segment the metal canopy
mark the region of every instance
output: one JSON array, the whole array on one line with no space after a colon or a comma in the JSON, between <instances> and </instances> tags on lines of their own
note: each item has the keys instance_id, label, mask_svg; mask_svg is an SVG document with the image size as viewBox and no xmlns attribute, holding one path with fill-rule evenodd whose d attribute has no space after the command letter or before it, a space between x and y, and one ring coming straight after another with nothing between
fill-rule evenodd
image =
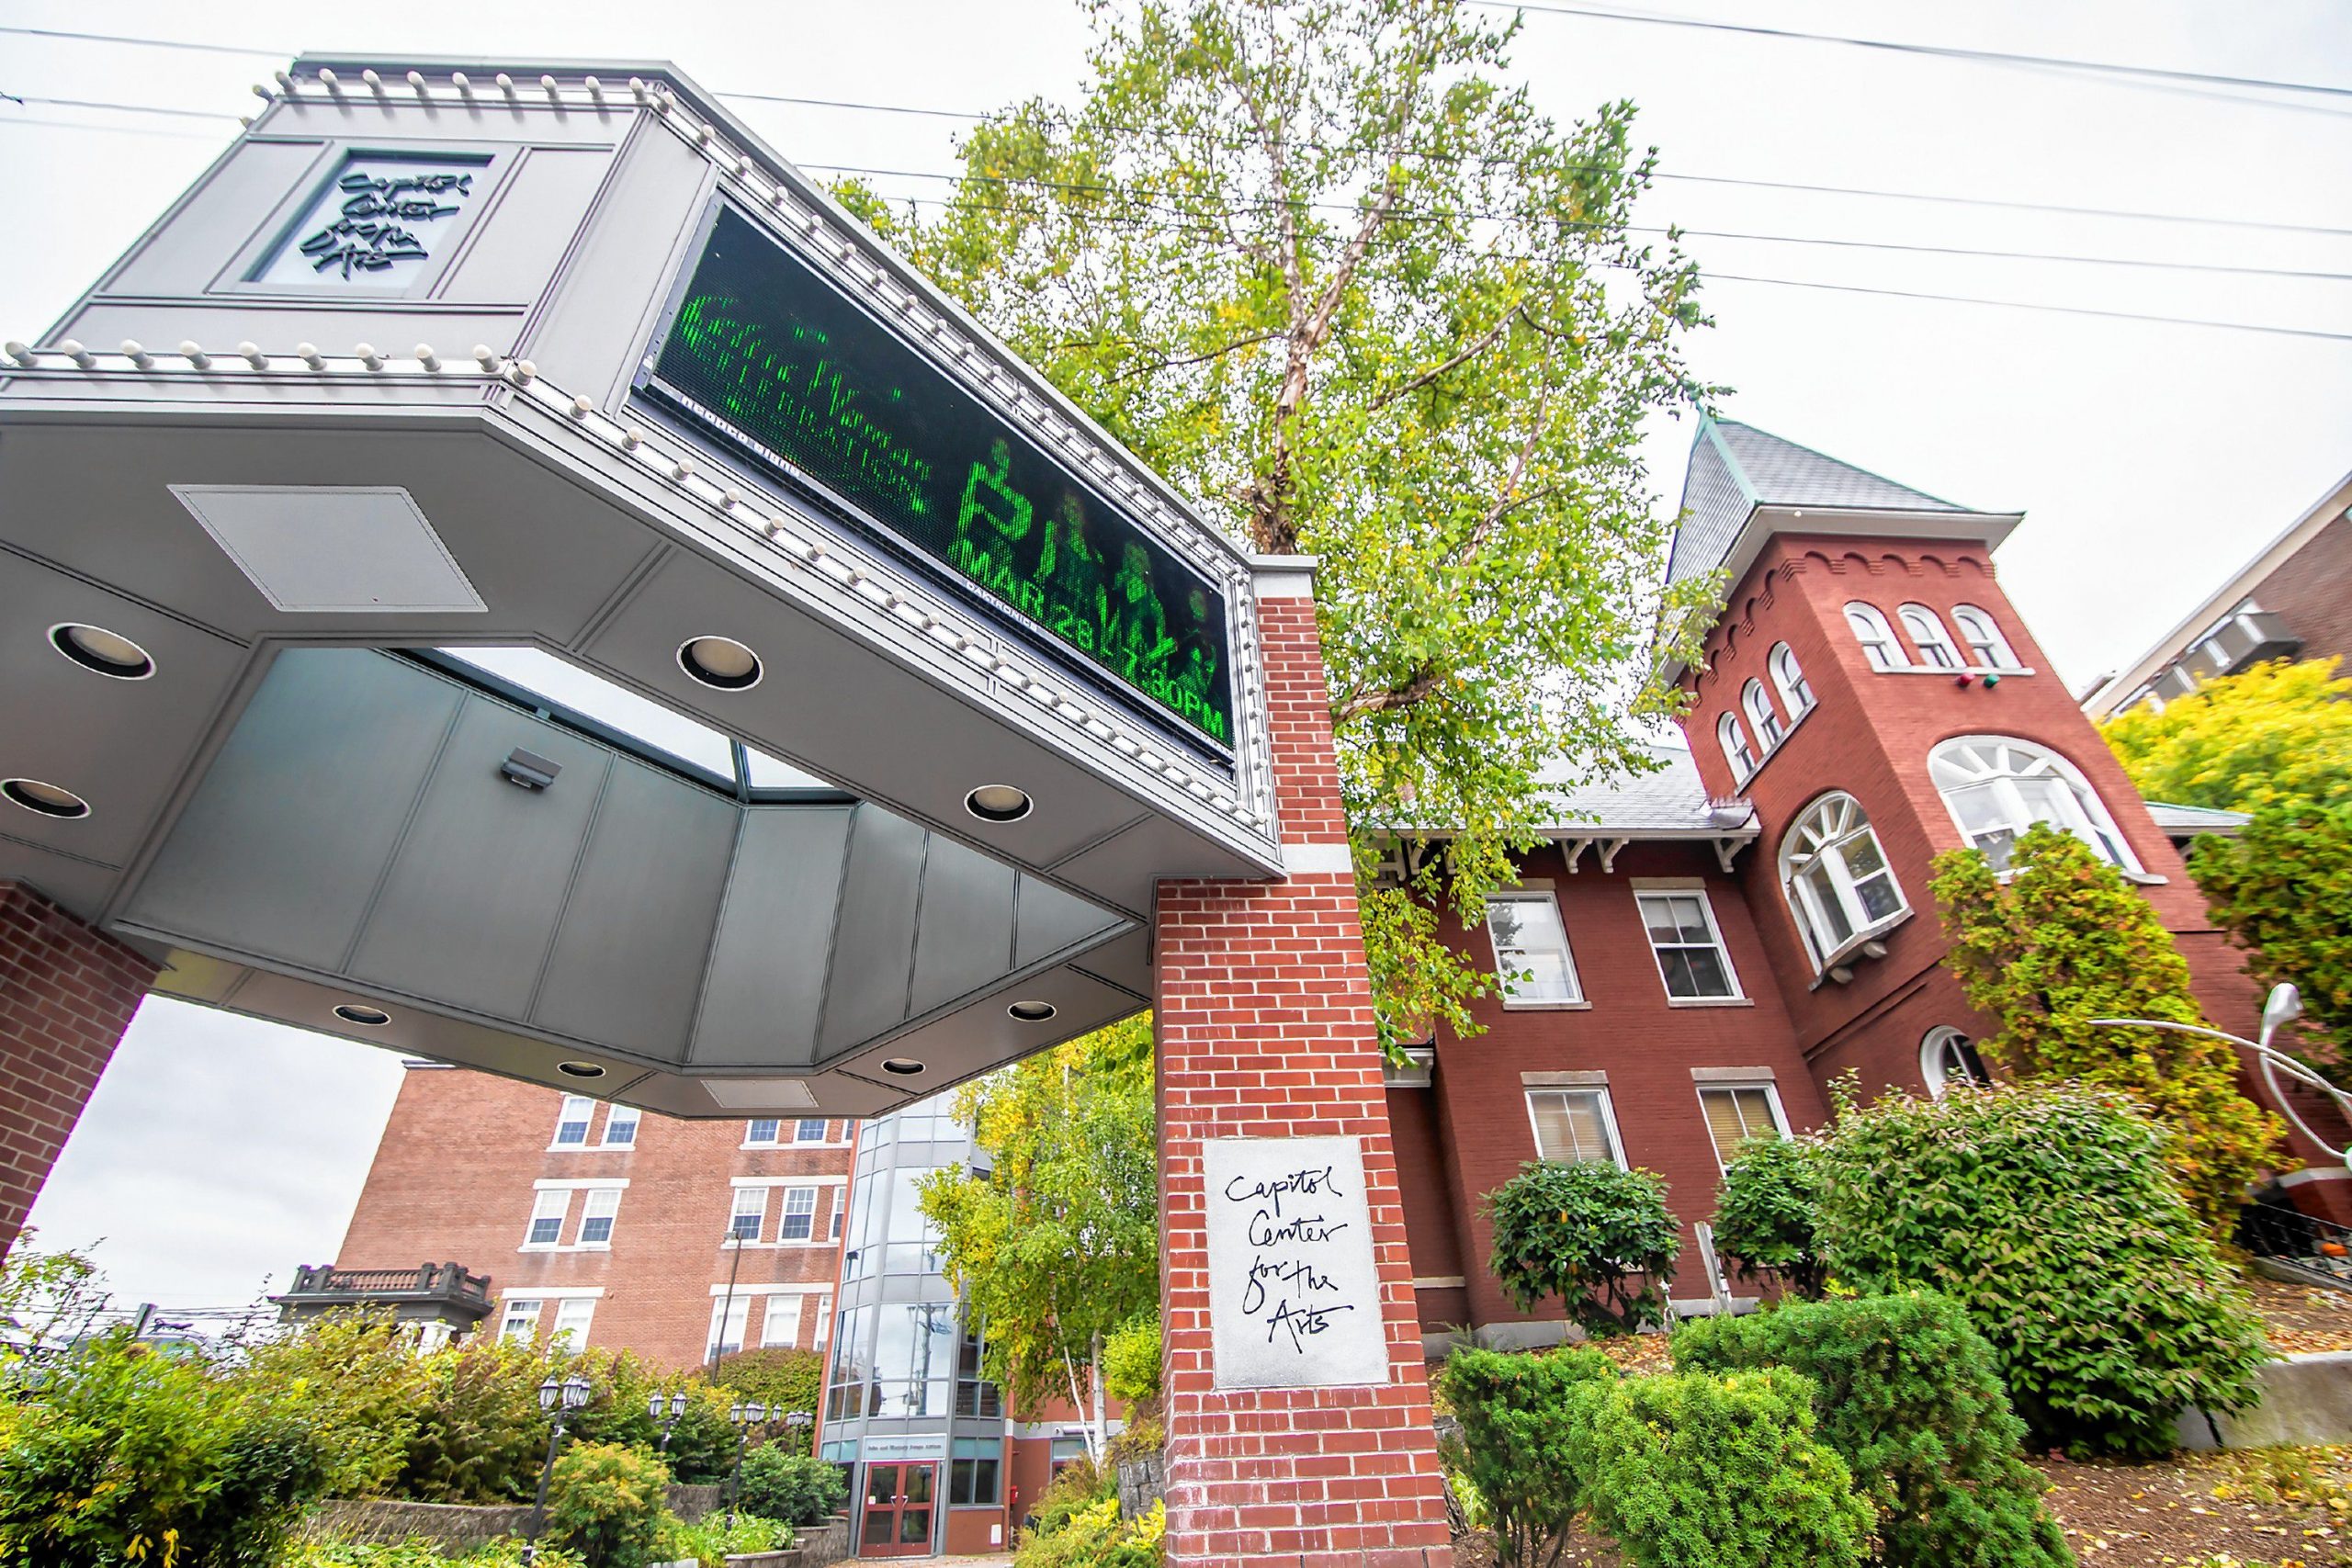
<instances>
[{"instance_id":1,"label":"metal canopy","mask_svg":"<svg viewBox=\"0 0 2352 1568\"><path fill-rule=\"evenodd\" d=\"M0 876L20 878L170 963L163 989L244 1011L689 1116L810 1110L866 1116L1146 1005L1150 989L1146 931L1156 880L1280 874L1249 567L1162 486L771 152L667 68L330 62L299 62L252 129L49 334L0 364L0 775L72 791L90 810L69 819L0 800ZM997 603L913 557L821 486L750 463L645 398L638 372L717 202L775 238L1227 598L1233 744L1215 746ZM531 643L842 787L834 805L737 801L378 649ZM375 269L288 265L331 199L390 166L442 208ZM153 658L144 679L111 679L51 635L66 624L103 627ZM689 673L681 647L716 635L757 654L757 680L720 690ZM1034 804L1017 821L985 821L965 801L985 784L1012 784ZM516 747L563 767L545 791L514 789L498 765ZM1051 1003L1049 1021L1011 1018L1012 1001ZM379 1026L338 1021L345 1004L391 1015Z\"/></svg>"}]
</instances>

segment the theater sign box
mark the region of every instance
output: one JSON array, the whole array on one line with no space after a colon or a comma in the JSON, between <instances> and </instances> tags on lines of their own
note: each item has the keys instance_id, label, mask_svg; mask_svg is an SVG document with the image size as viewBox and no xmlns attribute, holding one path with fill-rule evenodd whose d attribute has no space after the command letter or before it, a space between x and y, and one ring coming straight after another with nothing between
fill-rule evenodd
<instances>
[{"instance_id":1,"label":"theater sign box","mask_svg":"<svg viewBox=\"0 0 2352 1568\"><path fill-rule=\"evenodd\" d=\"M873 1113L1146 1006L1155 881L1280 874L1251 567L1184 502L691 83L662 67L311 58L275 75L253 125L53 327L11 322L0 376L0 620L10 723L0 775L40 785L0 808L0 877L19 877L168 963L164 987L193 999L685 1114ZM116 680L85 654L133 647L145 672Z\"/></svg>"}]
</instances>

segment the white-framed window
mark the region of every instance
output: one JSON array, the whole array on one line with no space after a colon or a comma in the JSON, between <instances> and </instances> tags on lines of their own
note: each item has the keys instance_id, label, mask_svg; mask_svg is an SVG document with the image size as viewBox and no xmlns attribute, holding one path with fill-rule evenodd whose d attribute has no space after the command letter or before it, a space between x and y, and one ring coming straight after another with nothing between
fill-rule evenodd
<instances>
[{"instance_id":1,"label":"white-framed window","mask_svg":"<svg viewBox=\"0 0 2352 1568\"><path fill-rule=\"evenodd\" d=\"M2134 874L2142 871L2125 839L2084 775L2068 761L2044 747L2013 738L1979 736L1953 738L1938 745L1930 754L1929 773L1967 843L1984 852L1996 870L2007 870L2016 840L2035 821L2046 822L2076 835L2116 866Z\"/></svg>"},{"instance_id":2,"label":"white-framed window","mask_svg":"<svg viewBox=\"0 0 2352 1568\"><path fill-rule=\"evenodd\" d=\"M786 1190L778 1233L779 1241L808 1240L812 1238L817 1191L814 1187L797 1187Z\"/></svg>"},{"instance_id":3,"label":"white-framed window","mask_svg":"<svg viewBox=\"0 0 2352 1568\"><path fill-rule=\"evenodd\" d=\"M1845 605L1845 615L1865 653L1867 660L1874 670L1888 671L1910 668L1910 662L1883 613L1873 605L1855 601Z\"/></svg>"},{"instance_id":4,"label":"white-framed window","mask_svg":"<svg viewBox=\"0 0 2352 1568\"><path fill-rule=\"evenodd\" d=\"M752 1303L748 1296L738 1294L730 1302L723 1297L714 1302L710 1332L706 1352L707 1360L719 1355L733 1354L742 1349Z\"/></svg>"},{"instance_id":5,"label":"white-framed window","mask_svg":"<svg viewBox=\"0 0 2352 1568\"><path fill-rule=\"evenodd\" d=\"M745 1145L774 1145L780 1143L781 1121L774 1117L749 1120L745 1136Z\"/></svg>"},{"instance_id":6,"label":"white-framed window","mask_svg":"<svg viewBox=\"0 0 2352 1568\"><path fill-rule=\"evenodd\" d=\"M1908 912L1907 905L1862 807L1849 795L1838 791L1820 797L1800 816L1781 844L1779 869L1785 895L1817 969L1826 970L1846 953L1896 922Z\"/></svg>"},{"instance_id":7,"label":"white-framed window","mask_svg":"<svg viewBox=\"0 0 2352 1568\"><path fill-rule=\"evenodd\" d=\"M1487 923L1506 1007L1576 1004L1583 999L1556 898L1546 889L1491 896L1487 901Z\"/></svg>"},{"instance_id":8,"label":"white-framed window","mask_svg":"<svg viewBox=\"0 0 2352 1568\"><path fill-rule=\"evenodd\" d=\"M1750 725L1767 754L1776 746L1787 730L1761 680L1751 678L1744 684L1741 702Z\"/></svg>"},{"instance_id":9,"label":"white-framed window","mask_svg":"<svg viewBox=\"0 0 2352 1568\"><path fill-rule=\"evenodd\" d=\"M831 1208L830 1235L831 1239L840 1241L843 1235L846 1207L846 1191L836 1195Z\"/></svg>"},{"instance_id":10,"label":"white-framed window","mask_svg":"<svg viewBox=\"0 0 2352 1568\"><path fill-rule=\"evenodd\" d=\"M619 1188L597 1188L586 1191L579 1243L582 1247L599 1247L609 1246L622 1193Z\"/></svg>"},{"instance_id":11,"label":"white-framed window","mask_svg":"<svg viewBox=\"0 0 2352 1568\"><path fill-rule=\"evenodd\" d=\"M1657 963L1670 1001L1724 1000L1741 999L1739 985L1704 889L1696 887L1636 890L1636 902Z\"/></svg>"},{"instance_id":12,"label":"white-framed window","mask_svg":"<svg viewBox=\"0 0 2352 1568\"><path fill-rule=\"evenodd\" d=\"M510 1298L505 1301L499 1328L499 1337L503 1341L529 1344L536 1337L543 1303L541 1300L535 1298Z\"/></svg>"},{"instance_id":13,"label":"white-framed window","mask_svg":"<svg viewBox=\"0 0 2352 1568\"><path fill-rule=\"evenodd\" d=\"M1928 667L1956 670L1962 668L1962 661L1941 619L1931 608L1917 604L1905 604L1898 607L1898 616L1918 651L1922 662Z\"/></svg>"},{"instance_id":14,"label":"white-framed window","mask_svg":"<svg viewBox=\"0 0 2352 1568\"><path fill-rule=\"evenodd\" d=\"M1536 1088L1525 1091L1539 1160L1566 1163L1594 1160L1623 1164L1608 1092L1605 1088Z\"/></svg>"},{"instance_id":15,"label":"white-framed window","mask_svg":"<svg viewBox=\"0 0 2352 1568\"><path fill-rule=\"evenodd\" d=\"M1922 1077L1930 1096L1940 1099L1953 1083L1960 1082L1984 1087L1991 1082L1990 1075L1972 1040L1962 1032L1949 1025L1931 1029L1923 1039L1920 1056Z\"/></svg>"},{"instance_id":16,"label":"white-framed window","mask_svg":"<svg viewBox=\"0 0 2352 1568\"><path fill-rule=\"evenodd\" d=\"M811 1348L820 1353L826 1349L833 1316L831 1312L830 1296L821 1296L818 1299L813 1317Z\"/></svg>"},{"instance_id":17,"label":"white-framed window","mask_svg":"<svg viewBox=\"0 0 2352 1568\"><path fill-rule=\"evenodd\" d=\"M728 1238L739 1242L755 1242L760 1240L764 1225L768 1190L759 1185L734 1189Z\"/></svg>"},{"instance_id":18,"label":"white-framed window","mask_svg":"<svg viewBox=\"0 0 2352 1568\"><path fill-rule=\"evenodd\" d=\"M1719 1166L1727 1168L1742 1143L1756 1137L1786 1137L1787 1128L1775 1087L1769 1083L1748 1084L1710 1084L1699 1088L1699 1097Z\"/></svg>"},{"instance_id":19,"label":"white-framed window","mask_svg":"<svg viewBox=\"0 0 2352 1568\"><path fill-rule=\"evenodd\" d=\"M803 1299L800 1295L777 1293L767 1297L763 1322L761 1342L763 1347L791 1348L797 1346L803 1312Z\"/></svg>"},{"instance_id":20,"label":"white-framed window","mask_svg":"<svg viewBox=\"0 0 2352 1568\"><path fill-rule=\"evenodd\" d=\"M552 1247L560 1243L570 1203L570 1190L562 1189L545 1189L536 1191L531 1217L526 1227L526 1246L533 1247Z\"/></svg>"},{"instance_id":21,"label":"white-framed window","mask_svg":"<svg viewBox=\"0 0 2352 1568\"><path fill-rule=\"evenodd\" d=\"M595 1101L584 1096L566 1095L562 1100L551 1146L556 1148L577 1147L586 1145Z\"/></svg>"},{"instance_id":22,"label":"white-framed window","mask_svg":"<svg viewBox=\"0 0 2352 1568\"><path fill-rule=\"evenodd\" d=\"M828 1121L820 1118L803 1118L796 1122L795 1141L800 1143L823 1143L827 1141Z\"/></svg>"},{"instance_id":23,"label":"white-framed window","mask_svg":"<svg viewBox=\"0 0 2352 1568\"><path fill-rule=\"evenodd\" d=\"M1775 644L1768 657L1768 668L1792 725L1814 707L1815 699L1793 651L1786 642Z\"/></svg>"},{"instance_id":24,"label":"white-framed window","mask_svg":"<svg viewBox=\"0 0 2352 1568\"><path fill-rule=\"evenodd\" d=\"M595 1306L595 1298L582 1296L571 1296L559 1299L549 1345L576 1352L586 1348Z\"/></svg>"},{"instance_id":25,"label":"white-framed window","mask_svg":"<svg viewBox=\"0 0 2352 1568\"><path fill-rule=\"evenodd\" d=\"M601 1143L602 1147L631 1147L635 1145L642 1112L637 1107L614 1105L608 1108Z\"/></svg>"},{"instance_id":26,"label":"white-framed window","mask_svg":"<svg viewBox=\"0 0 2352 1568\"><path fill-rule=\"evenodd\" d=\"M1736 714L1725 712L1719 719L1717 727L1718 740L1736 784L1744 784L1756 769L1756 760Z\"/></svg>"},{"instance_id":27,"label":"white-framed window","mask_svg":"<svg viewBox=\"0 0 2352 1568\"><path fill-rule=\"evenodd\" d=\"M2020 667L1996 619L1985 610L1971 604L1958 604L1951 610L1952 618L1977 667L1997 670L2013 670Z\"/></svg>"}]
</instances>

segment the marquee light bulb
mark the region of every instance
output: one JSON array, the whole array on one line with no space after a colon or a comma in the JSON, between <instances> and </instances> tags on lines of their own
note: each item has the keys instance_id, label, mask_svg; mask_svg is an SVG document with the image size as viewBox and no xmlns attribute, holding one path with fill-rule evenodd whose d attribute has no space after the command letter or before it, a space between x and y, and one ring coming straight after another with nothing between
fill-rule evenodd
<instances>
[{"instance_id":1,"label":"marquee light bulb","mask_svg":"<svg viewBox=\"0 0 2352 1568\"><path fill-rule=\"evenodd\" d=\"M23 342L10 339L5 345L5 353L21 367L33 368L38 362L33 351Z\"/></svg>"},{"instance_id":2,"label":"marquee light bulb","mask_svg":"<svg viewBox=\"0 0 2352 1568\"><path fill-rule=\"evenodd\" d=\"M552 103L560 104L560 96L556 78L551 74L543 74L539 79L539 84Z\"/></svg>"},{"instance_id":3,"label":"marquee light bulb","mask_svg":"<svg viewBox=\"0 0 2352 1568\"><path fill-rule=\"evenodd\" d=\"M267 370L271 363L255 344L246 341L239 343L236 351L254 370Z\"/></svg>"},{"instance_id":4,"label":"marquee light bulb","mask_svg":"<svg viewBox=\"0 0 2352 1568\"><path fill-rule=\"evenodd\" d=\"M422 97L427 96L427 90L425 79L421 72L412 69L406 74L405 79L409 86L414 90Z\"/></svg>"},{"instance_id":5,"label":"marquee light bulb","mask_svg":"<svg viewBox=\"0 0 2352 1568\"><path fill-rule=\"evenodd\" d=\"M575 396L569 405L570 415L576 421L584 422L594 410L595 405L593 400L583 394Z\"/></svg>"},{"instance_id":6,"label":"marquee light bulb","mask_svg":"<svg viewBox=\"0 0 2352 1568\"><path fill-rule=\"evenodd\" d=\"M419 344L414 347L413 355L424 368L429 372L438 372L442 367L442 364L430 344Z\"/></svg>"},{"instance_id":7,"label":"marquee light bulb","mask_svg":"<svg viewBox=\"0 0 2352 1568\"><path fill-rule=\"evenodd\" d=\"M193 368L201 371L210 369L213 361L195 341L183 341L178 346L178 351Z\"/></svg>"},{"instance_id":8,"label":"marquee light bulb","mask_svg":"<svg viewBox=\"0 0 2352 1568\"><path fill-rule=\"evenodd\" d=\"M600 107L604 106L603 86L598 77L592 74L585 76L583 84L592 100Z\"/></svg>"},{"instance_id":9,"label":"marquee light bulb","mask_svg":"<svg viewBox=\"0 0 2352 1568\"><path fill-rule=\"evenodd\" d=\"M356 346L355 355L370 372L384 370L387 362L371 345L364 343Z\"/></svg>"},{"instance_id":10,"label":"marquee light bulb","mask_svg":"<svg viewBox=\"0 0 2352 1568\"><path fill-rule=\"evenodd\" d=\"M74 362L76 366L85 370L95 370L98 367L96 359L78 340L66 339L59 346L59 350Z\"/></svg>"},{"instance_id":11,"label":"marquee light bulb","mask_svg":"<svg viewBox=\"0 0 2352 1568\"><path fill-rule=\"evenodd\" d=\"M120 352L141 370L153 369L153 361L137 340L125 339L120 345Z\"/></svg>"},{"instance_id":12,"label":"marquee light bulb","mask_svg":"<svg viewBox=\"0 0 2352 1568\"><path fill-rule=\"evenodd\" d=\"M251 90L253 94L266 103L274 101L275 96L269 88L262 84L252 84Z\"/></svg>"},{"instance_id":13,"label":"marquee light bulb","mask_svg":"<svg viewBox=\"0 0 2352 1568\"><path fill-rule=\"evenodd\" d=\"M501 356L485 344L476 344L472 350L472 355L484 372L495 374L500 370L502 363Z\"/></svg>"},{"instance_id":14,"label":"marquee light bulb","mask_svg":"<svg viewBox=\"0 0 2352 1568\"><path fill-rule=\"evenodd\" d=\"M278 85L281 91L290 95L296 91L296 80L286 71L281 69L273 73L274 79Z\"/></svg>"},{"instance_id":15,"label":"marquee light bulb","mask_svg":"<svg viewBox=\"0 0 2352 1568\"><path fill-rule=\"evenodd\" d=\"M382 85L379 73L370 67L362 71L361 79L369 88L380 92Z\"/></svg>"},{"instance_id":16,"label":"marquee light bulb","mask_svg":"<svg viewBox=\"0 0 2352 1568\"><path fill-rule=\"evenodd\" d=\"M461 71L451 73L451 82L462 96L470 97L471 83L467 73Z\"/></svg>"}]
</instances>

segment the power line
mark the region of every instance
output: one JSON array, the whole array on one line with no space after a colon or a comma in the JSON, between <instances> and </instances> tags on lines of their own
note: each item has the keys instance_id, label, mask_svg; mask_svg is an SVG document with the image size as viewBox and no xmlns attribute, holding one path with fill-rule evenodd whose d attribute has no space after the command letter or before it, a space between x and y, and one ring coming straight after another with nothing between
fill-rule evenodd
<instances>
[{"instance_id":1,"label":"power line","mask_svg":"<svg viewBox=\"0 0 2352 1568\"><path fill-rule=\"evenodd\" d=\"M1736 281L1782 287L2087 316L2127 321L2195 326L2339 342L2352 342L2352 333L2207 319L2187 318L2100 309L1793 279L1711 271L1702 274L1702 282Z\"/></svg>"}]
</instances>

